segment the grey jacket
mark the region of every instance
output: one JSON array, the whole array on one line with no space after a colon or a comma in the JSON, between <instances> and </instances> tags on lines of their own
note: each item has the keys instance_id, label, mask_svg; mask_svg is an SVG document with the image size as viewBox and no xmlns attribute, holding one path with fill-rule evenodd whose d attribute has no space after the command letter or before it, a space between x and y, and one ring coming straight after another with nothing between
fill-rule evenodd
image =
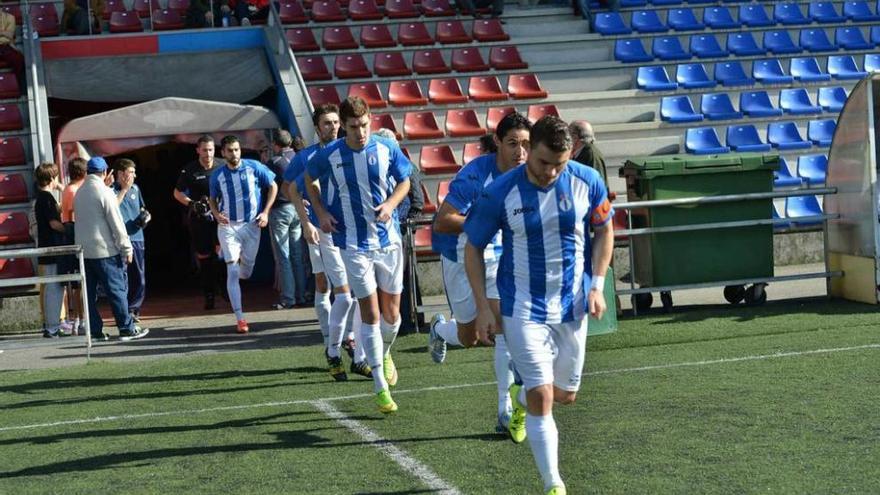
<instances>
[{"instance_id":1,"label":"grey jacket","mask_svg":"<svg viewBox=\"0 0 880 495\"><path fill-rule=\"evenodd\" d=\"M90 174L86 178L83 184L77 192L74 202L74 209L76 217L75 228L75 237L77 244L83 245L84 257L90 259L97 259L111 257L119 254L126 259L132 252L132 245L124 225L116 197L113 191L104 184L101 176Z\"/></svg>"}]
</instances>

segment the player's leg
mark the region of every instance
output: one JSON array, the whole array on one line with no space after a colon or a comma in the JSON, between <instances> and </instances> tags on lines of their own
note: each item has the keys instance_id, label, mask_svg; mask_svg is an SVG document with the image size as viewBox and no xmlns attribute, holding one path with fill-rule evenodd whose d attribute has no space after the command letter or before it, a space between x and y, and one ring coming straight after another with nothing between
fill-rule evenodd
<instances>
[{"instance_id":1,"label":"player's leg","mask_svg":"<svg viewBox=\"0 0 880 495\"><path fill-rule=\"evenodd\" d=\"M218 238L223 256L226 262L227 278L227 283L226 287L229 298L230 304L237 320L237 333L247 333L249 328L246 322L242 308L241 299L241 293L239 280L240 276L240 267L239 260L242 249L239 238L236 234L236 228L231 225L218 225Z\"/></svg>"},{"instance_id":2,"label":"player's leg","mask_svg":"<svg viewBox=\"0 0 880 495\"><path fill-rule=\"evenodd\" d=\"M332 376L338 381L347 379L341 360L340 350L343 334L349 314L354 304L348 284L348 279L339 249L333 246L328 236L322 238L320 247L325 273L333 289L334 299L331 306L328 324L328 365Z\"/></svg>"},{"instance_id":3,"label":"player's leg","mask_svg":"<svg viewBox=\"0 0 880 495\"><path fill-rule=\"evenodd\" d=\"M352 338L354 345L351 365L350 366L350 371L368 378L372 378L372 369L368 364L363 342L363 338ZM352 312L352 332L360 333L361 321L359 308L356 304Z\"/></svg>"},{"instance_id":4,"label":"player's leg","mask_svg":"<svg viewBox=\"0 0 880 495\"><path fill-rule=\"evenodd\" d=\"M506 339L503 333L503 322L500 309L500 298L497 286L497 278L498 262L486 264L486 292L489 303L501 333L494 335L495 346L493 360L494 368L497 384L497 401L498 425L506 431L512 411L512 404L508 390L515 380L510 365L511 361Z\"/></svg>"},{"instance_id":5,"label":"player's leg","mask_svg":"<svg viewBox=\"0 0 880 495\"><path fill-rule=\"evenodd\" d=\"M586 345L588 330L588 318L584 317L580 320L553 326L553 332L552 337L557 351L554 361L554 378L553 396L554 402L562 404L569 404L575 401L580 386L586 354Z\"/></svg>"},{"instance_id":6,"label":"player's leg","mask_svg":"<svg viewBox=\"0 0 880 495\"><path fill-rule=\"evenodd\" d=\"M317 316L325 350L329 343L329 319L331 306L330 287L326 276L319 245L308 244L308 252L315 280L314 308Z\"/></svg>"},{"instance_id":7,"label":"player's leg","mask_svg":"<svg viewBox=\"0 0 880 495\"><path fill-rule=\"evenodd\" d=\"M211 222L191 220L190 226L193 248L196 254L196 258L199 270L200 283L205 301L204 308L208 310L215 308L215 287L218 277L219 265L215 248L215 242L217 238L217 225Z\"/></svg>"},{"instance_id":8,"label":"player's leg","mask_svg":"<svg viewBox=\"0 0 880 495\"><path fill-rule=\"evenodd\" d=\"M476 344L476 334L474 322L476 318L477 310L471 289L467 279L463 263L454 262L441 257L441 264L445 294L453 317L448 321L440 314L435 314L432 319L429 331L429 349L433 360L438 363L442 363L445 359L447 345L470 347Z\"/></svg>"},{"instance_id":9,"label":"player's leg","mask_svg":"<svg viewBox=\"0 0 880 495\"><path fill-rule=\"evenodd\" d=\"M396 244L377 252L375 267L381 316L380 321L380 326L384 347L383 373L390 386L396 385L398 378L398 372L391 356L390 350L401 326L400 306L401 294L403 290L403 277L404 259L400 244Z\"/></svg>"}]
</instances>

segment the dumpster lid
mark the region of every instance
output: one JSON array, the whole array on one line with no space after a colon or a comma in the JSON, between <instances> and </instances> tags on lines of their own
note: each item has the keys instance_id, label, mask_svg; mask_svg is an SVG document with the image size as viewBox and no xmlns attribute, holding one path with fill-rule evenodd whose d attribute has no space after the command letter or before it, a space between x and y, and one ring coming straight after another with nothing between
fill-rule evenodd
<instances>
[{"instance_id":1,"label":"dumpster lid","mask_svg":"<svg viewBox=\"0 0 880 495\"><path fill-rule=\"evenodd\" d=\"M674 175L692 173L707 173L737 170L744 171L766 169L774 170L778 168L779 154L745 153L731 153L729 154L707 155L690 155L686 154L672 155L660 155L636 157L627 160L621 170L621 175L627 174L644 175Z\"/></svg>"}]
</instances>

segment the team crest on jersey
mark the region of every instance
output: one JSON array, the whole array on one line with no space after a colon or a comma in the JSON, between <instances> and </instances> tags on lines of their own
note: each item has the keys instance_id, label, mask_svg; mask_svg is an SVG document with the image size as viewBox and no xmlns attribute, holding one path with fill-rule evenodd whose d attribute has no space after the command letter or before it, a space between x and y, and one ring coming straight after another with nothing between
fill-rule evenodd
<instances>
[{"instance_id":1,"label":"team crest on jersey","mask_svg":"<svg viewBox=\"0 0 880 495\"><path fill-rule=\"evenodd\" d=\"M567 212L571 210L573 206L572 202L570 198L566 196L562 196L558 203L558 207L560 211Z\"/></svg>"},{"instance_id":2,"label":"team crest on jersey","mask_svg":"<svg viewBox=\"0 0 880 495\"><path fill-rule=\"evenodd\" d=\"M368 164L371 166L376 166L378 161L376 155L371 155L368 155Z\"/></svg>"}]
</instances>

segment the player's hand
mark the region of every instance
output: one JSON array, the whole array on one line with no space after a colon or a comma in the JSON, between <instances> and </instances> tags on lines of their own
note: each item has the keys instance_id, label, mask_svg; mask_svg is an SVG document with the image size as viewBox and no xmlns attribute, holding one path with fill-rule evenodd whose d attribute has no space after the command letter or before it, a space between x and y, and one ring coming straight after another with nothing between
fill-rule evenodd
<instances>
[{"instance_id":1,"label":"player's hand","mask_svg":"<svg viewBox=\"0 0 880 495\"><path fill-rule=\"evenodd\" d=\"M127 264L131 264L133 261L133 254L128 254L126 258L126 262Z\"/></svg>"},{"instance_id":2,"label":"player's hand","mask_svg":"<svg viewBox=\"0 0 880 495\"><path fill-rule=\"evenodd\" d=\"M319 233L315 227L309 222L307 222L302 225L302 233L304 238L308 244L317 245L319 244Z\"/></svg>"},{"instance_id":3,"label":"player's hand","mask_svg":"<svg viewBox=\"0 0 880 495\"><path fill-rule=\"evenodd\" d=\"M214 214L214 217L218 224L222 224L224 225L229 224L229 220L226 216L221 213L218 212Z\"/></svg>"},{"instance_id":4,"label":"player's hand","mask_svg":"<svg viewBox=\"0 0 880 495\"><path fill-rule=\"evenodd\" d=\"M379 222L384 223L391 219L391 215L394 209L387 203L384 202L374 208L376 216L376 220Z\"/></svg>"},{"instance_id":5,"label":"player's hand","mask_svg":"<svg viewBox=\"0 0 880 495\"><path fill-rule=\"evenodd\" d=\"M496 318L491 310L486 310L482 311L479 311L475 323L478 340L485 345L492 346L494 345L494 335L498 332L498 328Z\"/></svg>"},{"instance_id":6,"label":"player's hand","mask_svg":"<svg viewBox=\"0 0 880 495\"><path fill-rule=\"evenodd\" d=\"M605 312L607 307L603 291L598 289L591 289L588 296L588 304L590 316L591 316L597 319L601 319Z\"/></svg>"},{"instance_id":7,"label":"player's hand","mask_svg":"<svg viewBox=\"0 0 880 495\"><path fill-rule=\"evenodd\" d=\"M261 212L255 217L256 222L260 228L263 228L267 226L268 222L268 216L265 212Z\"/></svg>"},{"instance_id":8,"label":"player's hand","mask_svg":"<svg viewBox=\"0 0 880 495\"><path fill-rule=\"evenodd\" d=\"M335 218L330 214L326 212L322 214L319 214L319 218L320 226L321 230L326 233L333 233L337 232L336 228L337 222Z\"/></svg>"}]
</instances>

